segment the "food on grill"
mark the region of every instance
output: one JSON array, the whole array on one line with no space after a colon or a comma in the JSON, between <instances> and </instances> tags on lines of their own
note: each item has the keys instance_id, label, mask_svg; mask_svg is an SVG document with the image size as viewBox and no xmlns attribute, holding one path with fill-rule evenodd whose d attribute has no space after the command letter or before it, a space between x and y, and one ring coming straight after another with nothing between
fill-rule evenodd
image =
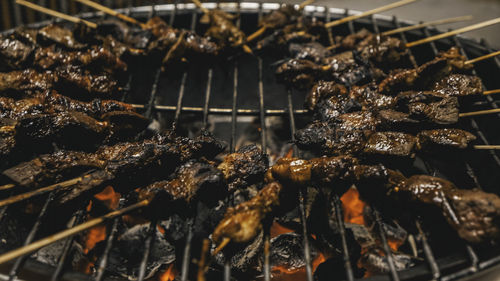
<instances>
[{"instance_id":1,"label":"food on grill","mask_svg":"<svg viewBox=\"0 0 500 281\"><path fill-rule=\"evenodd\" d=\"M211 239L217 243L221 243L225 239L230 239L231 242L238 243L245 243L251 241L262 229L262 220L269 216L273 209L279 205L283 190L283 185L277 182L269 183L263 188L251 199L233 208L229 208L224 217L214 231Z\"/></svg>"},{"instance_id":2,"label":"food on grill","mask_svg":"<svg viewBox=\"0 0 500 281\"><path fill-rule=\"evenodd\" d=\"M236 48L241 47L245 44L246 40L246 36L233 22L237 16L227 13L221 10L211 10L206 13L203 16L200 20L200 22L210 25L208 29L205 34L208 37L214 40L220 48Z\"/></svg>"},{"instance_id":3,"label":"food on grill","mask_svg":"<svg viewBox=\"0 0 500 281\"><path fill-rule=\"evenodd\" d=\"M268 157L255 145L242 146L237 152L225 156L223 162L218 165L218 168L222 173L228 185L228 189L231 191L246 187L252 184L261 183L268 168Z\"/></svg>"},{"instance_id":4,"label":"food on grill","mask_svg":"<svg viewBox=\"0 0 500 281\"><path fill-rule=\"evenodd\" d=\"M453 149L466 149L477 138L470 133L460 129L442 129L424 130L415 136L408 133L391 131L384 131L382 132L372 131L378 125L373 123L374 118L353 120L356 123L350 122L346 122L349 126L342 124L339 126L334 124L323 122L313 122L303 129L298 131L295 136L295 142L301 148L314 151L328 155L354 154L377 155L387 155L413 157L414 153L422 151L430 151L439 152L442 148ZM351 127L354 123L358 127Z\"/></svg>"},{"instance_id":5,"label":"food on grill","mask_svg":"<svg viewBox=\"0 0 500 281\"><path fill-rule=\"evenodd\" d=\"M56 89L73 97L88 100L95 98L106 98L118 96L118 82L107 73L93 74L87 70L83 70L78 68L70 66L66 68L53 71L48 71L40 72L33 69L28 69L20 71L13 71L4 73L0 73L0 92L14 92L23 94L27 91L42 91Z\"/></svg>"},{"instance_id":6,"label":"food on grill","mask_svg":"<svg viewBox=\"0 0 500 281\"><path fill-rule=\"evenodd\" d=\"M155 182L139 190L138 200L151 200L152 204L157 206L156 209L157 215L161 217L170 215L169 212L173 212L185 209L192 205L192 201L201 201L211 205L215 204L220 199L222 199L227 192L227 188L223 183L223 178L221 172L211 164L196 160L190 160L177 168L176 172L167 180Z\"/></svg>"}]
</instances>

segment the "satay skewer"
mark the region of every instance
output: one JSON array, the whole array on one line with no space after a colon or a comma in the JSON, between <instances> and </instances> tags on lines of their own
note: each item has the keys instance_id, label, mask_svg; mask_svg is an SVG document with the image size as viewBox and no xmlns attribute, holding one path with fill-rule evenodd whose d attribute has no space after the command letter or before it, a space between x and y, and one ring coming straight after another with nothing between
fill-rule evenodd
<instances>
[{"instance_id":1,"label":"satay skewer","mask_svg":"<svg viewBox=\"0 0 500 281\"><path fill-rule=\"evenodd\" d=\"M496 51L489 54L472 59L469 60L464 63L465 64L470 64L478 62L484 60L500 55L500 51Z\"/></svg>"},{"instance_id":2,"label":"satay skewer","mask_svg":"<svg viewBox=\"0 0 500 281\"><path fill-rule=\"evenodd\" d=\"M475 116L491 114L500 113L500 108L496 108L494 109L484 110L471 112L461 113L459 115L460 118L465 117Z\"/></svg>"},{"instance_id":3,"label":"satay skewer","mask_svg":"<svg viewBox=\"0 0 500 281\"><path fill-rule=\"evenodd\" d=\"M447 32L439 34L422 39L407 43L405 47L409 48L423 44L449 37L459 34L479 29L496 24L500 23L500 17L493 19L482 22L461 28Z\"/></svg>"},{"instance_id":4,"label":"satay skewer","mask_svg":"<svg viewBox=\"0 0 500 281\"><path fill-rule=\"evenodd\" d=\"M83 19L65 14L51 9L46 8L30 2L22 0L16 0L17 4L25 6L29 8L48 15L66 20L75 23L83 23L89 27L92 28L97 28L97 24Z\"/></svg>"},{"instance_id":5,"label":"satay skewer","mask_svg":"<svg viewBox=\"0 0 500 281\"><path fill-rule=\"evenodd\" d=\"M148 206L150 202L149 200L144 200L124 208L114 211L108 213L102 216L88 221L73 227L41 239L28 245L24 246L8 252L4 254L0 255L0 264L2 264L24 255L31 253L39 249L56 242L79 233L101 224L105 222L115 218L121 216L134 210Z\"/></svg>"},{"instance_id":6,"label":"satay skewer","mask_svg":"<svg viewBox=\"0 0 500 281\"><path fill-rule=\"evenodd\" d=\"M100 11L101 11L105 13L118 18L124 21L130 22L130 23L138 25L143 29L147 26L145 24L140 22L133 18L120 13L112 9L100 4L93 1L87 0L76 0L76 1Z\"/></svg>"},{"instance_id":7,"label":"satay skewer","mask_svg":"<svg viewBox=\"0 0 500 281\"><path fill-rule=\"evenodd\" d=\"M250 42L257 38L265 32L266 32L269 27L268 25L265 25L263 26L253 33L251 35L247 36L247 42ZM307 0L298 5L298 9L299 11L303 9L304 9L304 7L311 4L315 2L315 0Z\"/></svg>"},{"instance_id":8,"label":"satay skewer","mask_svg":"<svg viewBox=\"0 0 500 281\"><path fill-rule=\"evenodd\" d=\"M419 29L424 28L422 27L434 26L444 24L454 23L464 21L468 21L473 19L473 16L469 15L465 15L467 16L462 16L450 18L431 21L425 22L418 24L403 27L390 30L381 33L381 35L386 36L398 33L403 32Z\"/></svg>"},{"instance_id":9,"label":"satay skewer","mask_svg":"<svg viewBox=\"0 0 500 281\"><path fill-rule=\"evenodd\" d=\"M348 16L325 24L325 27L329 28L361 18L374 14L389 10L396 8L413 3L414 2L415 2L419 0L404 0L396 2L383 6L367 11L363 12L359 14Z\"/></svg>"}]
</instances>

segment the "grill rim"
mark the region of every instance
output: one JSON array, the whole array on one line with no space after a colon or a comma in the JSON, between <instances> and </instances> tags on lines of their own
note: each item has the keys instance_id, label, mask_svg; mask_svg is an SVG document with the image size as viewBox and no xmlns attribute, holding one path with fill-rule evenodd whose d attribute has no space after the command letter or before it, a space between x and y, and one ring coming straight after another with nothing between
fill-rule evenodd
<instances>
[{"instance_id":1,"label":"grill rim","mask_svg":"<svg viewBox=\"0 0 500 281\"><path fill-rule=\"evenodd\" d=\"M204 108L182 107L182 101L186 79L186 72L183 76L176 106L155 105L155 100L160 70L156 71L155 77L149 101L145 106L145 116L151 119L153 113L157 111L175 111L174 125L177 122L181 113L197 112L203 114L204 125L207 125L207 115L220 115L231 114L232 123L230 152L234 152L237 117L247 115L261 117L262 125L266 116L289 116L292 135L295 130L295 124L294 119L296 114L307 114L305 110L294 110L291 100L293 90L287 89L288 103L288 108L283 110L266 110L263 102L262 77L262 63L259 58L260 77L259 82L259 109L246 109L238 108L236 102L238 95L237 85L238 69L236 64L234 69L233 102L232 108L216 108L208 106L210 94L210 85L207 85L206 101ZM195 26L197 16L199 12L194 4L177 3L171 4L153 5L115 9L120 12L137 17L150 17L154 15L166 15L170 12L169 21L173 23L176 13L180 10L185 13L192 13L192 30ZM209 9L218 8L230 12L254 13L258 12L260 17L263 10L269 11L278 9L282 3L233 2L229 3L212 2L207 5ZM443 276L443 281L461 277L491 267L496 264L500 263L500 256L479 263L477 256L472 248L467 246L472 262L472 266L464 269L448 276ZM359 11L310 5L303 12L309 16L318 16L327 18L336 15L344 16L361 13ZM463 43L473 44L475 48L480 47L487 52L491 50L484 39L480 41L458 35L453 37L455 44L464 52ZM378 29L377 20L392 22L397 27L402 23L406 25L417 24L413 21L399 20L396 16L374 15L370 17L374 30ZM305 243L306 266L308 281L312 281L312 272L310 266L310 253L307 244L307 239L304 239ZM384 246L388 254L392 280L399 280L399 274L395 270L390 258L391 254L385 240ZM87 12L76 15L86 19L105 16L99 12ZM48 20L26 25L30 27L37 28L53 22L62 22L62 20ZM141 267L145 267L147 261L150 245L147 238L146 248ZM424 28L425 37L430 36L430 30L434 33L442 33L438 28ZM428 262L431 269L435 266L439 269L431 251L431 258ZM230 274L227 262L225 268L224 280L230 280ZM492 97L487 96L488 104L494 108L498 108ZM383 241L385 236L382 223L377 219ZM188 272L184 273L185 262L183 262L181 280L186 280ZM348 280L352 280L352 268L346 267ZM263 130L261 143L265 145L265 136L266 126L262 126ZM303 233L306 238L307 228L302 217ZM500 161L494 151L489 151L496 159L500 167ZM349 22L349 30L354 33L353 22ZM402 39L406 42L405 33L416 33L414 32L401 32ZM432 41L430 45L434 52L438 50ZM301 191L301 206L303 212L303 201L304 195ZM493 58L497 65L500 70L500 64L498 58ZM0 33L7 34L15 30L11 29ZM57 276L60 266L59 265L53 276ZM433 276L439 278L439 273L432 272ZM4 216L5 210L1 210L0 218ZM268 281L269 275L267 271L264 278ZM153 230L156 223L152 222L150 226ZM356 22L363 22L367 18L356 20ZM483 141L488 144L487 139L482 135ZM344 225L343 220L339 220L339 225ZM475 123L475 119L471 117L470 121ZM336 207L338 207L338 201L334 200ZM142 278L145 272L141 269ZM186 247L190 247L190 243L186 243ZM482 133L478 128L477 133ZM378 212L374 211L377 218ZM416 61L412 54L412 60ZM49 195L47 202L51 200ZM188 236L193 234L189 231ZM424 242L424 253L426 247ZM269 269L268 265L264 267Z\"/></svg>"}]
</instances>

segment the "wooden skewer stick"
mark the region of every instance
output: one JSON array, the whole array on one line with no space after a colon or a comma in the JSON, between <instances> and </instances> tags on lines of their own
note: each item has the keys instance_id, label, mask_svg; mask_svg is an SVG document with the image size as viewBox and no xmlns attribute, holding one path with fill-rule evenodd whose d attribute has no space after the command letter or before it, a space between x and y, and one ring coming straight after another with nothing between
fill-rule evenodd
<instances>
[{"instance_id":1,"label":"wooden skewer stick","mask_svg":"<svg viewBox=\"0 0 500 281\"><path fill-rule=\"evenodd\" d=\"M454 30L452 31L439 34L419 40L411 42L406 44L407 49L408 48L427 43L444 38L467 32L478 29L486 27L492 25L500 23L500 17L493 19L472 25Z\"/></svg>"},{"instance_id":2,"label":"wooden skewer stick","mask_svg":"<svg viewBox=\"0 0 500 281\"><path fill-rule=\"evenodd\" d=\"M463 16L444 19L426 22L414 25L398 28L381 33L381 35L386 36L402 32L418 29L429 26L434 26L444 24L452 23L456 22L472 20L474 16L468 15L467 16Z\"/></svg>"},{"instance_id":3,"label":"wooden skewer stick","mask_svg":"<svg viewBox=\"0 0 500 281\"><path fill-rule=\"evenodd\" d=\"M120 13L112 9L90 0L76 0L76 1L100 11L101 11L112 16L116 17L120 19L140 26L144 29L146 27L145 24L140 22L133 18Z\"/></svg>"},{"instance_id":4,"label":"wooden skewer stick","mask_svg":"<svg viewBox=\"0 0 500 281\"><path fill-rule=\"evenodd\" d=\"M1 186L0 187L0 191L2 191L14 188L16 185L12 184L6 184Z\"/></svg>"},{"instance_id":5,"label":"wooden skewer stick","mask_svg":"<svg viewBox=\"0 0 500 281\"><path fill-rule=\"evenodd\" d=\"M500 93L500 89L494 89L496 90L491 90L485 91L484 90L483 95L487 95Z\"/></svg>"},{"instance_id":6,"label":"wooden skewer stick","mask_svg":"<svg viewBox=\"0 0 500 281\"><path fill-rule=\"evenodd\" d=\"M251 35L247 36L247 42L250 42L262 35L268 28L269 27L265 25L263 26L253 33ZM298 9L299 11L303 9L306 6L311 4L315 2L315 0L306 0L299 5Z\"/></svg>"},{"instance_id":7,"label":"wooden skewer stick","mask_svg":"<svg viewBox=\"0 0 500 281\"><path fill-rule=\"evenodd\" d=\"M90 175L74 178L66 181L41 188L28 192L13 196L0 201L0 208L17 203L35 196L43 194L54 190L71 186L76 184L82 181L86 178L92 176Z\"/></svg>"},{"instance_id":8,"label":"wooden skewer stick","mask_svg":"<svg viewBox=\"0 0 500 281\"><path fill-rule=\"evenodd\" d=\"M473 147L474 149L483 150L500 150L500 145L474 145Z\"/></svg>"},{"instance_id":9,"label":"wooden skewer stick","mask_svg":"<svg viewBox=\"0 0 500 281\"><path fill-rule=\"evenodd\" d=\"M305 1L304 1L299 5L298 10L301 10L308 5L309 5L315 2L315 0L307 0Z\"/></svg>"},{"instance_id":10,"label":"wooden skewer stick","mask_svg":"<svg viewBox=\"0 0 500 281\"><path fill-rule=\"evenodd\" d=\"M146 206L150 203L147 199L139 202L119 210L114 211L102 216L57 233L44 238L25 246L16 249L6 253L0 256L0 264L7 262L24 255L28 254L53 243L81 232L103 223L107 221L132 211Z\"/></svg>"},{"instance_id":11,"label":"wooden skewer stick","mask_svg":"<svg viewBox=\"0 0 500 281\"><path fill-rule=\"evenodd\" d=\"M212 256L216 256L219 252L229 244L231 240L229 239L231 238L224 237L222 241L217 247L212 254Z\"/></svg>"},{"instance_id":12,"label":"wooden skewer stick","mask_svg":"<svg viewBox=\"0 0 500 281\"><path fill-rule=\"evenodd\" d=\"M93 28L97 28L97 24L94 23L86 20L81 19L77 17L72 16L53 10L43 7L27 1L21 0L16 0L16 3L27 7L40 12L46 14L72 22L77 23L83 23L89 27Z\"/></svg>"},{"instance_id":13,"label":"wooden skewer stick","mask_svg":"<svg viewBox=\"0 0 500 281\"><path fill-rule=\"evenodd\" d=\"M368 16L373 14L378 13L392 9L402 6L410 4L419 0L403 0L401 1L395 2L387 5L363 12L359 14L345 17L325 24L325 27L329 28L335 26L351 21Z\"/></svg>"},{"instance_id":14,"label":"wooden skewer stick","mask_svg":"<svg viewBox=\"0 0 500 281\"><path fill-rule=\"evenodd\" d=\"M460 113L459 116L460 118L465 117L466 117L491 114L500 113L500 108L497 108L493 109L485 110L470 112L464 113Z\"/></svg>"},{"instance_id":15,"label":"wooden skewer stick","mask_svg":"<svg viewBox=\"0 0 500 281\"><path fill-rule=\"evenodd\" d=\"M482 56L466 61L464 64L470 64L478 62L484 60L494 57L498 55L500 55L500 51L498 51Z\"/></svg>"},{"instance_id":16,"label":"wooden skewer stick","mask_svg":"<svg viewBox=\"0 0 500 281\"><path fill-rule=\"evenodd\" d=\"M198 0L190 0L201 10L202 10L203 13L208 14L209 12L209 10L207 8L203 7L202 3Z\"/></svg>"}]
</instances>

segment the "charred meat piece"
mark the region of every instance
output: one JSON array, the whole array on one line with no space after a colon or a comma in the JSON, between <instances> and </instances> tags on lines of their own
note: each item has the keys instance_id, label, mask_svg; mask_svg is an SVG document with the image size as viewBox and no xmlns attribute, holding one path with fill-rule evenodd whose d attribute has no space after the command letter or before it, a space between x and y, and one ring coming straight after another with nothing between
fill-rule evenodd
<instances>
[{"instance_id":1,"label":"charred meat piece","mask_svg":"<svg viewBox=\"0 0 500 281\"><path fill-rule=\"evenodd\" d=\"M205 35L212 39L222 48L230 47L231 48L235 48L240 47L245 44L246 38L245 34L232 22L237 17L220 10L211 10L201 18L200 22L210 25Z\"/></svg>"},{"instance_id":2,"label":"charred meat piece","mask_svg":"<svg viewBox=\"0 0 500 281\"><path fill-rule=\"evenodd\" d=\"M418 133L418 146L419 150L428 151L438 151L444 149L456 148L463 149L469 147L470 143L477 139L473 134L466 131L459 129L436 129L434 130L425 130Z\"/></svg>"},{"instance_id":3,"label":"charred meat piece","mask_svg":"<svg viewBox=\"0 0 500 281\"><path fill-rule=\"evenodd\" d=\"M466 65L459 63L459 61L465 61L465 57L459 54L457 48L451 48L450 50L440 53L432 60L414 69L401 70L391 74L379 84L379 92L381 93L394 95L402 91L413 90L424 90L429 89L433 86L435 82L439 81L445 77L452 73L463 72L470 69L470 64Z\"/></svg>"},{"instance_id":4,"label":"charred meat piece","mask_svg":"<svg viewBox=\"0 0 500 281\"><path fill-rule=\"evenodd\" d=\"M492 242L496 240L500 237L500 229L499 225L500 213L500 198L496 195L478 190L460 190L452 183L443 179L425 175L417 175L407 179L395 186L391 191L390 196L396 200L402 200L402 202L411 202L419 206L425 206L432 209L437 207L445 217L450 225L455 229L461 238L471 243Z\"/></svg>"},{"instance_id":5,"label":"charred meat piece","mask_svg":"<svg viewBox=\"0 0 500 281\"><path fill-rule=\"evenodd\" d=\"M415 146L417 142L417 138L409 134L398 132L375 132L369 136L365 146L363 152L368 155L382 155L402 157L414 157Z\"/></svg>"},{"instance_id":6,"label":"charred meat piece","mask_svg":"<svg viewBox=\"0 0 500 281\"><path fill-rule=\"evenodd\" d=\"M450 97L459 97L480 94L483 92L482 82L480 77L461 74L451 74L436 82L432 88L432 90L437 92L445 96Z\"/></svg>"},{"instance_id":7,"label":"charred meat piece","mask_svg":"<svg viewBox=\"0 0 500 281\"><path fill-rule=\"evenodd\" d=\"M372 82L363 86L353 86L349 94L352 99L358 101L362 105L364 110L379 110L393 108L396 104L396 98L386 95L379 93L376 83Z\"/></svg>"},{"instance_id":8,"label":"charred meat piece","mask_svg":"<svg viewBox=\"0 0 500 281\"><path fill-rule=\"evenodd\" d=\"M364 60L359 57L356 57L352 51L347 51L336 55L328 57L323 60L323 64L329 67L328 74L329 79L332 79L348 87L355 85L360 85L369 82L374 76L374 72L373 68L369 65L367 60Z\"/></svg>"},{"instance_id":9,"label":"charred meat piece","mask_svg":"<svg viewBox=\"0 0 500 281\"><path fill-rule=\"evenodd\" d=\"M276 29L284 27L284 26L295 22L298 18L302 16L301 11L296 9L293 5L283 5L278 10L274 10L270 13L266 15L259 21L258 26L261 27L265 27L268 29Z\"/></svg>"},{"instance_id":10,"label":"charred meat piece","mask_svg":"<svg viewBox=\"0 0 500 281\"><path fill-rule=\"evenodd\" d=\"M223 183L223 178L221 172L211 165L207 163L201 162L194 160L190 160L178 168L169 180L159 181L139 190L139 200L149 200L161 207L159 211L168 213L169 211L182 210L190 206L194 200L198 200L209 203L211 205L215 204L227 191ZM161 213L156 215L162 216Z\"/></svg>"},{"instance_id":11,"label":"charred meat piece","mask_svg":"<svg viewBox=\"0 0 500 281\"><path fill-rule=\"evenodd\" d=\"M100 74L93 74L86 70L79 69L75 67L67 67L67 68L54 71L39 72L35 70L31 69L20 71L13 71L5 73L0 73L0 92L14 92L23 94L29 91L42 91L56 89L66 93L71 94L70 96L88 100L94 97L112 97L117 95L118 89L117 81L108 74L104 73Z\"/></svg>"},{"instance_id":12,"label":"charred meat piece","mask_svg":"<svg viewBox=\"0 0 500 281\"><path fill-rule=\"evenodd\" d=\"M426 121L437 124L454 124L458 122L459 115L458 100L456 97L444 96L438 93L429 91L409 91L398 94L397 99L399 109L409 114L410 118Z\"/></svg>"},{"instance_id":13,"label":"charred meat piece","mask_svg":"<svg viewBox=\"0 0 500 281\"><path fill-rule=\"evenodd\" d=\"M368 37L357 49L356 51L361 59L372 62L377 66L383 68L391 68L400 64L404 57L406 57L408 53L408 49L406 48L404 43L400 40L396 38L387 36L382 36L378 35L376 36Z\"/></svg>"},{"instance_id":14,"label":"charred meat piece","mask_svg":"<svg viewBox=\"0 0 500 281\"><path fill-rule=\"evenodd\" d=\"M283 186L277 182L271 182L258 192L258 194L250 200L240 204L234 208L229 208L224 217L212 234L212 240L219 244L225 239L230 239L231 242L236 243L246 243L252 241L262 229L262 222L265 218L269 217L274 210L280 203L280 197L283 196Z\"/></svg>"},{"instance_id":15,"label":"charred meat piece","mask_svg":"<svg viewBox=\"0 0 500 281\"><path fill-rule=\"evenodd\" d=\"M296 59L303 59L312 61L316 63L321 63L326 57L330 56L330 51L321 44L317 42L313 42L309 43L300 44L294 43L290 44L289 49L290 56Z\"/></svg>"},{"instance_id":16,"label":"charred meat piece","mask_svg":"<svg viewBox=\"0 0 500 281\"><path fill-rule=\"evenodd\" d=\"M56 50L53 45L48 47L38 48L35 52L33 62L33 64L41 69L47 70L48 69L54 69L57 67L70 65L79 66L83 66L88 69L97 72L104 70L109 73L118 72L123 72L127 70L127 65L113 54L105 48L95 46L85 50L86 51L74 51L64 52Z\"/></svg>"},{"instance_id":17,"label":"charred meat piece","mask_svg":"<svg viewBox=\"0 0 500 281\"><path fill-rule=\"evenodd\" d=\"M237 152L225 156L224 161L217 167L222 173L228 185L229 191L234 191L238 189L243 188L255 183L262 182L264 175L268 168L268 157L255 145L250 145L239 148Z\"/></svg>"},{"instance_id":18,"label":"charred meat piece","mask_svg":"<svg viewBox=\"0 0 500 281\"><path fill-rule=\"evenodd\" d=\"M336 42L335 47L336 51L342 51L353 50L360 47L365 47L369 41L365 39L372 39L375 35L366 29L364 28L363 28L358 31L352 34L350 34L344 37L338 35L335 39Z\"/></svg>"},{"instance_id":19,"label":"charred meat piece","mask_svg":"<svg viewBox=\"0 0 500 281\"><path fill-rule=\"evenodd\" d=\"M83 49L87 47L87 45L79 42L75 39L71 30L64 28L57 24L50 24L38 30L37 35L37 43L41 45L48 45L55 44L66 49L71 50L79 50Z\"/></svg>"},{"instance_id":20,"label":"charred meat piece","mask_svg":"<svg viewBox=\"0 0 500 281\"><path fill-rule=\"evenodd\" d=\"M326 81L320 80L322 81L317 82L309 92L306 98L306 105L309 110L314 110L318 102L333 96L339 97L340 96L347 96L348 92L347 88L343 85L340 84L333 81Z\"/></svg>"},{"instance_id":21,"label":"charred meat piece","mask_svg":"<svg viewBox=\"0 0 500 281\"><path fill-rule=\"evenodd\" d=\"M0 71L6 71L14 69L21 69L27 67L31 61L34 49L35 49L31 44L27 44L17 39L13 38L0 36Z\"/></svg>"}]
</instances>

